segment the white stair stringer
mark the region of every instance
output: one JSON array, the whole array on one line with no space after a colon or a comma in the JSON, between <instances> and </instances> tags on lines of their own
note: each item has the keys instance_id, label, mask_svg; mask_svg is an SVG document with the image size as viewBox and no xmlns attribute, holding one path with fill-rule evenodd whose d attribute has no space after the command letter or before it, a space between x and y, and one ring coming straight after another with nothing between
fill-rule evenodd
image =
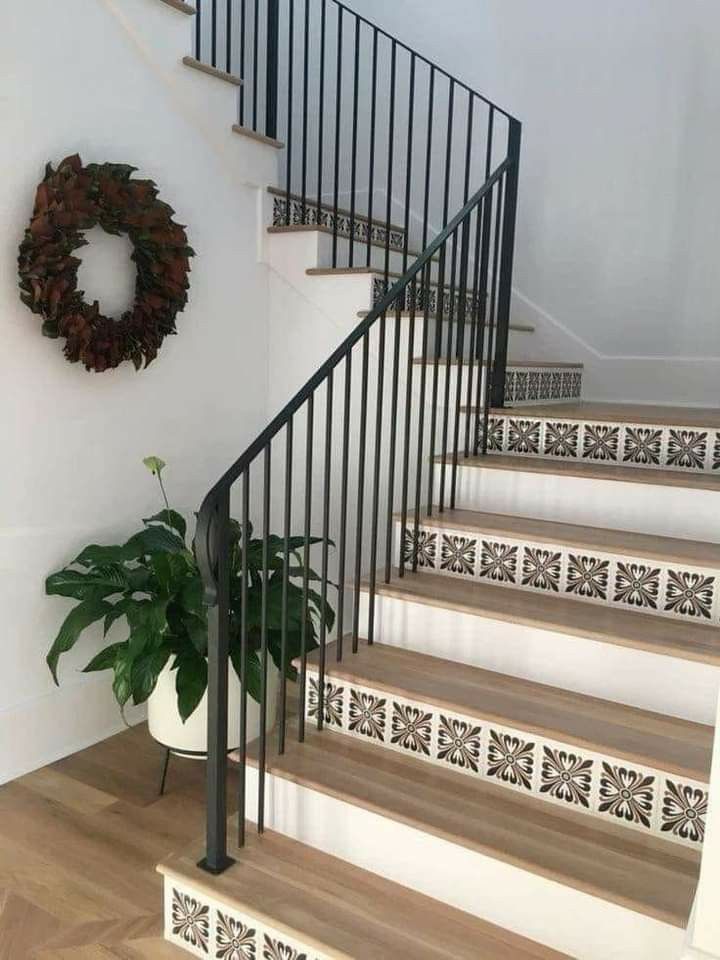
<instances>
[{"instance_id":1,"label":"white stair stringer","mask_svg":"<svg viewBox=\"0 0 720 960\"><path fill-rule=\"evenodd\" d=\"M268 772L266 776L266 823L267 827L483 919L583 960L676 960L680 956L685 930L506 862L391 817ZM248 819L257 821L258 770L254 767L248 768Z\"/></svg>"},{"instance_id":2,"label":"white stair stringer","mask_svg":"<svg viewBox=\"0 0 720 960\"><path fill-rule=\"evenodd\" d=\"M432 602L423 603L377 593L375 600L375 638L379 642L612 701L706 724L714 724L720 679L720 667L698 661L682 659L526 624L492 618L449 608ZM369 593L364 588L361 593L359 633L367 637Z\"/></svg>"}]
</instances>

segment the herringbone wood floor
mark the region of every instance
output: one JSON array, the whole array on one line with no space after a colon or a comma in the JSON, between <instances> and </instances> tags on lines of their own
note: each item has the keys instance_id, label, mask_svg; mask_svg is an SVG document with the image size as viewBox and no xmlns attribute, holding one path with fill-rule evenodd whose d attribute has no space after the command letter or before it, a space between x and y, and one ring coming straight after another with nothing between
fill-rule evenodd
<instances>
[{"instance_id":1,"label":"herringbone wood floor","mask_svg":"<svg viewBox=\"0 0 720 960\"><path fill-rule=\"evenodd\" d=\"M187 954L162 941L162 882L154 866L170 852L180 851L201 836L204 828L203 800L205 763L172 758L165 797L157 797L163 754L142 725L31 774L0 787L0 960L179 960Z\"/></svg>"}]
</instances>

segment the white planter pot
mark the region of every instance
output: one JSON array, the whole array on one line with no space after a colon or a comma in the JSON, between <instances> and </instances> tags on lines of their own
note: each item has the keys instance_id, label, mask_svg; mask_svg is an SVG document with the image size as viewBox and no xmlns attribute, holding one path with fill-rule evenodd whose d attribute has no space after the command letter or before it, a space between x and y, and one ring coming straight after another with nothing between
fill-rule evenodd
<instances>
[{"instance_id":1,"label":"white planter pot","mask_svg":"<svg viewBox=\"0 0 720 960\"><path fill-rule=\"evenodd\" d=\"M177 695L175 687L176 671L171 670L170 661L159 676L156 686L148 701L148 725L151 736L158 742L179 754L196 755L205 755L207 751L207 691L192 715L183 723L177 707ZM241 687L234 669L230 664L228 675L228 750L236 750L239 746ZM279 674L273 664L268 667L268 685L266 729L271 729L274 725L276 717ZM251 742L260 735L260 708L256 701L248 695L247 700L247 741Z\"/></svg>"}]
</instances>

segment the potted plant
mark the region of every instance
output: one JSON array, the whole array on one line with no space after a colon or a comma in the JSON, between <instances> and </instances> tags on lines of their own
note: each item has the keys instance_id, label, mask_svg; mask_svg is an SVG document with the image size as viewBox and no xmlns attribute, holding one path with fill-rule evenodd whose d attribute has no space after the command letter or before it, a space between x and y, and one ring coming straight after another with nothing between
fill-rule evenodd
<instances>
[{"instance_id":1,"label":"potted plant","mask_svg":"<svg viewBox=\"0 0 720 960\"><path fill-rule=\"evenodd\" d=\"M165 508L143 522L143 528L122 545L89 545L67 566L46 578L46 594L72 598L78 602L67 615L46 659L56 684L59 657L73 648L86 627L101 622L104 637L117 621L125 621L127 637L109 644L90 660L83 672L113 670L112 690L122 712L128 701L138 705L147 701L150 732L160 742L178 753L204 755L207 745L207 614L193 542L186 543L187 524L182 515L170 507L162 477L165 463L155 456L143 461L158 480ZM247 648L248 736L252 740L259 732L261 613L263 540L253 539L250 525L245 545L241 523L231 519L230 592L230 647L228 749L238 747L239 728L243 551L247 552ZM286 674L291 681L298 678L291 661L301 654L301 632L304 619L307 651L317 648L318 625L322 616L322 597L309 586L306 607L301 582L306 575L300 550L305 537L291 537L288 572ZM281 610L286 546L282 536L268 537L268 650L273 666L268 672L267 726L274 723L281 654ZM333 627L334 612L327 602L324 611L328 633ZM317 575L308 568L308 581L318 581ZM310 538L312 545L322 540Z\"/></svg>"}]
</instances>

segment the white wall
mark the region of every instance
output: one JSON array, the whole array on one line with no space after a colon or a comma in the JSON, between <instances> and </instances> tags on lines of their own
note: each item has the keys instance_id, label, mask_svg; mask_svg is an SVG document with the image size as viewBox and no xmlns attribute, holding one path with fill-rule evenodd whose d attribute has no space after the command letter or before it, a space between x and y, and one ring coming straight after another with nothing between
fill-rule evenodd
<instances>
[{"instance_id":1,"label":"white wall","mask_svg":"<svg viewBox=\"0 0 720 960\"><path fill-rule=\"evenodd\" d=\"M101 738L121 727L105 674L88 678L78 672L97 647L98 638L91 635L61 667L61 688L54 688L43 658L71 602L43 596L44 576L71 559L87 541L114 542L126 537L160 504L154 482L140 458L155 453L168 461L167 487L175 505L189 515L208 487L266 422L267 350L265 317L267 276L257 261L259 187L274 179L272 151L230 133L235 108L233 88L182 67L178 59L189 50L192 21L156 0L74 0L69 6L52 0L36 0L16 5L0 36L0 210L0 318L4 342L0 353L2 469L0 473L0 622L3 667L0 673L0 782ZM172 204L194 247L189 305L178 318L178 336L167 339L151 368L137 373L129 365L97 375L64 360L61 342L42 338L39 320L19 302L16 273L17 247L32 210L34 191L48 160L55 162L76 151L87 161L128 161L159 184L162 198ZM96 293L107 289L109 308L122 304L131 269L121 245L122 265L97 249L82 274Z\"/></svg>"},{"instance_id":2,"label":"white wall","mask_svg":"<svg viewBox=\"0 0 720 960\"><path fill-rule=\"evenodd\" d=\"M589 364L588 392L597 398L717 404L720 363L720 196L716 172L720 163L720 57L717 52L720 10L714 0L635 0L630 5L622 0L553 0L540 4L533 0L457 0L449 6L411 0L356 0L354 7L514 113L524 122L524 136L516 268L517 310L548 330L549 338Z\"/></svg>"}]
</instances>

